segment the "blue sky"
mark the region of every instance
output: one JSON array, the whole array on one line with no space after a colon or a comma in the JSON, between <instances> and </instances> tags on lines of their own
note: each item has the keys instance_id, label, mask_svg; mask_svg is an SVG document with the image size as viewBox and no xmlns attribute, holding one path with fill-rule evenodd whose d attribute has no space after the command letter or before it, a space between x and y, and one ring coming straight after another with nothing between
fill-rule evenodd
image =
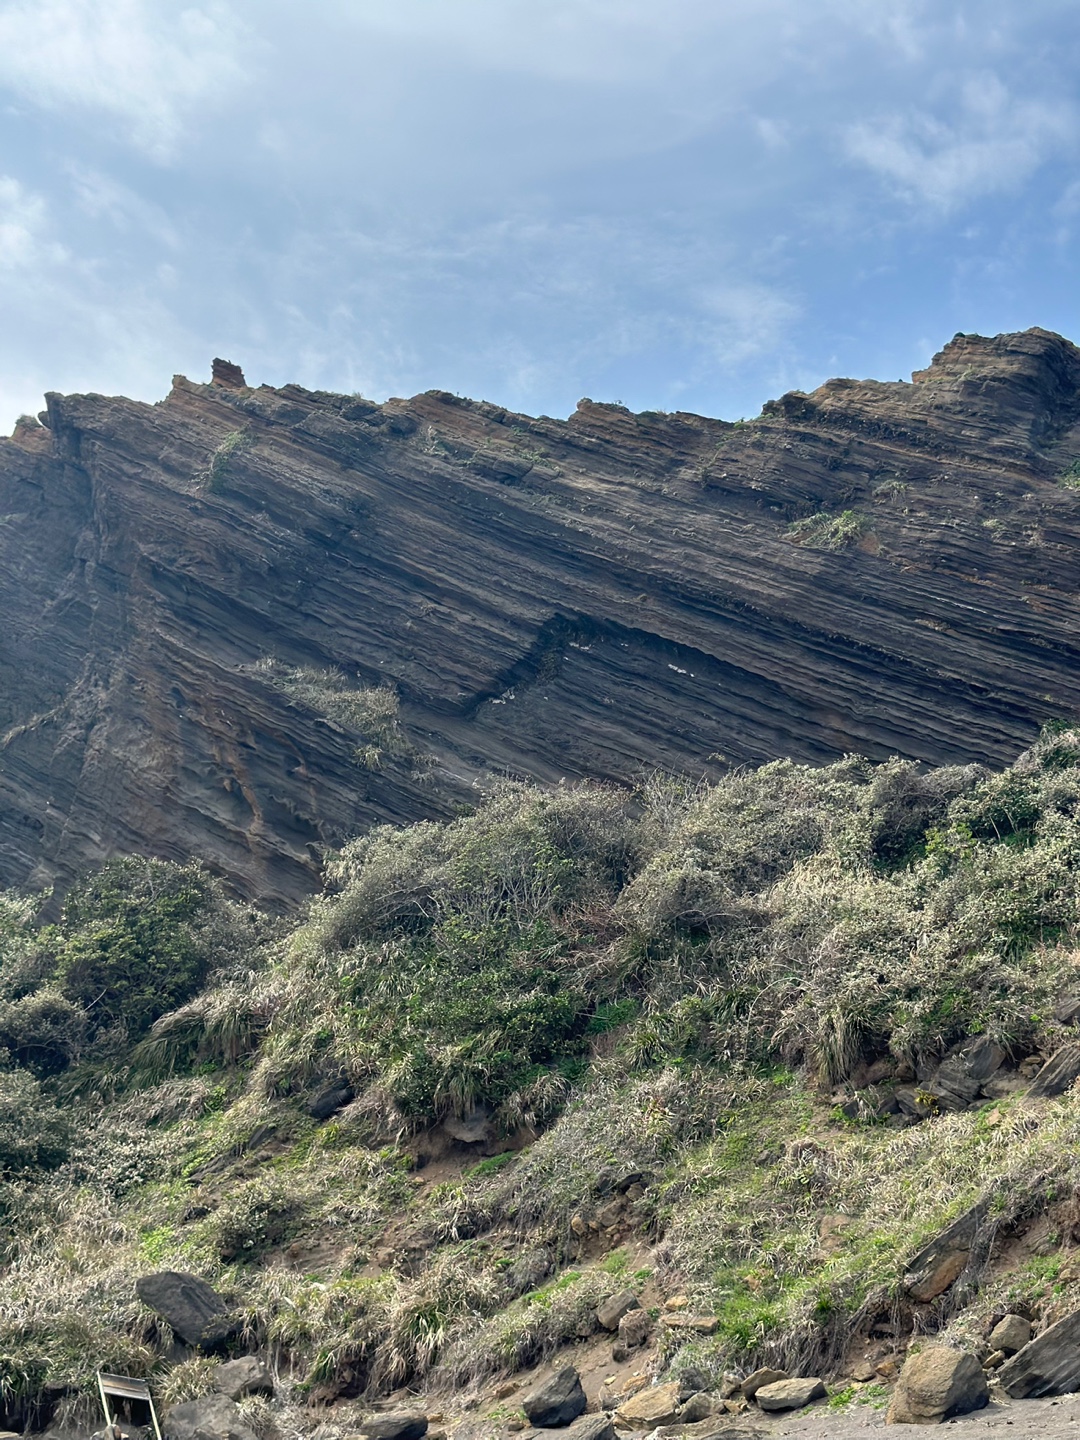
<instances>
[{"instance_id":1,"label":"blue sky","mask_svg":"<svg viewBox=\"0 0 1080 1440\"><path fill-rule=\"evenodd\" d=\"M176 370L204 380L215 353L242 363L250 382L299 383L384 397L438 387L538 413L567 414L580 396L739 418L789 387L810 388L832 374L904 378L958 330L988 333L1040 324L1080 340L1080 7L1075 0L329 0L225 0L182 7L157 0L0 0L0 424L41 407L43 390L93 390L159 399Z\"/></svg>"}]
</instances>

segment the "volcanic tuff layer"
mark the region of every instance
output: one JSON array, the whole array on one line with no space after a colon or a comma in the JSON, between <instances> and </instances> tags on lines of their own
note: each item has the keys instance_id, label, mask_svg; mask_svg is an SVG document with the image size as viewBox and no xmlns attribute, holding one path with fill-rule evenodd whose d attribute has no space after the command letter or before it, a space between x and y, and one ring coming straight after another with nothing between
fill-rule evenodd
<instances>
[{"instance_id":1,"label":"volcanic tuff layer","mask_svg":"<svg viewBox=\"0 0 1080 1440\"><path fill-rule=\"evenodd\" d=\"M1048 718L1080 713L1079 495L1068 469L1080 454L1080 351L1059 336L1037 330L990 339L958 335L911 384L831 380L812 394L788 393L747 424L583 402L569 420L533 419L436 391L384 404L298 388L247 387L235 366L219 365L207 386L178 377L163 403L49 394L42 426L24 419L0 449L0 883L66 882L74 871L118 851L203 857L249 895L285 905L311 889L321 849L375 822L451 814L487 773L626 779L655 765L698 772L785 755L816 763L853 750L879 759L893 752L931 762L1010 761ZM339 668L335 686L392 686L400 697L399 728L379 756L346 713L287 680L308 666Z\"/></svg>"}]
</instances>

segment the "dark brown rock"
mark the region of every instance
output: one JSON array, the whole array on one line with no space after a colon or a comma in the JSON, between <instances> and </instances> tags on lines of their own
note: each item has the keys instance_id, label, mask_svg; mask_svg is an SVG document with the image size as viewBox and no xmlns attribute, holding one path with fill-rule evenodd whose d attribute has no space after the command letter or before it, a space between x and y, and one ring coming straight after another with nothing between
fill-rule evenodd
<instances>
[{"instance_id":1,"label":"dark brown rock","mask_svg":"<svg viewBox=\"0 0 1080 1440\"><path fill-rule=\"evenodd\" d=\"M1011 763L1049 717L1080 712L1080 599L1074 582L1080 498L1057 479L1080 450L1080 352L1060 337L1037 330L990 339L957 336L911 384L831 380L810 395L787 394L746 425L583 402L568 420L533 419L438 392L380 404L293 387L248 389L236 367L219 363L210 385L179 380L158 406L94 395L48 396L47 426L21 427L0 446L0 886L57 883L117 852L203 858L245 895L288 907L316 886L322 851L376 822L450 816L489 773L627 779L646 767L705 772L786 755L815 764L849 752L938 763ZM401 697L399 740L376 765L356 763L372 742L317 703L290 695L259 662L271 655L287 666L338 667L350 684L392 685ZM851 513L839 539L828 518Z\"/></svg>"},{"instance_id":2,"label":"dark brown rock","mask_svg":"<svg viewBox=\"0 0 1080 1440\"><path fill-rule=\"evenodd\" d=\"M363 1421L360 1427L361 1433L369 1440L421 1440L428 1430L428 1418L421 1412L395 1412L370 1416Z\"/></svg>"},{"instance_id":3,"label":"dark brown rock","mask_svg":"<svg viewBox=\"0 0 1080 1440\"><path fill-rule=\"evenodd\" d=\"M638 1297L631 1291L625 1290L616 1293L601 1302L597 1309L596 1316L598 1322L605 1330L614 1331L618 1329L621 1321L629 1312L639 1308Z\"/></svg>"},{"instance_id":4,"label":"dark brown rock","mask_svg":"<svg viewBox=\"0 0 1080 1440\"><path fill-rule=\"evenodd\" d=\"M321 1089L308 1106L308 1115L319 1121L326 1120L350 1103L356 1097L351 1083L347 1078L341 1077L332 1081Z\"/></svg>"},{"instance_id":5,"label":"dark brown rock","mask_svg":"<svg viewBox=\"0 0 1080 1440\"><path fill-rule=\"evenodd\" d=\"M960 1111L969 1107L979 1096L985 1083L992 1078L1006 1058L1006 1052L987 1037L976 1037L965 1041L950 1052L929 1078L922 1088L944 1111Z\"/></svg>"},{"instance_id":6,"label":"dark brown rock","mask_svg":"<svg viewBox=\"0 0 1080 1440\"><path fill-rule=\"evenodd\" d=\"M239 390L246 388L246 382L243 372L240 367L229 361L216 357L212 362L212 383L226 388Z\"/></svg>"},{"instance_id":7,"label":"dark brown rock","mask_svg":"<svg viewBox=\"0 0 1080 1440\"><path fill-rule=\"evenodd\" d=\"M909 1262L904 1279L904 1288L914 1300L925 1303L944 1293L958 1278L966 1266L987 1209L986 1202L980 1202L961 1215L943 1230Z\"/></svg>"},{"instance_id":8,"label":"dark brown rock","mask_svg":"<svg viewBox=\"0 0 1080 1440\"><path fill-rule=\"evenodd\" d=\"M1080 1310L1073 1312L1046 1329L1005 1362L998 1372L999 1381L1007 1394L1016 1399L1071 1393L1080 1389Z\"/></svg>"},{"instance_id":9,"label":"dark brown rock","mask_svg":"<svg viewBox=\"0 0 1080 1440\"><path fill-rule=\"evenodd\" d=\"M189 1274L165 1271L140 1278L135 1287L140 1300L167 1321L176 1335L185 1345L213 1348L236 1332L240 1321L230 1314L224 1301L204 1280Z\"/></svg>"},{"instance_id":10,"label":"dark brown rock","mask_svg":"<svg viewBox=\"0 0 1080 1440\"><path fill-rule=\"evenodd\" d=\"M525 1397L521 1405L531 1424L538 1428L554 1428L568 1426L582 1414L586 1407L586 1398L578 1372L573 1366L567 1366L560 1370Z\"/></svg>"},{"instance_id":11,"label":"dark brown rock","mask_svg":"<svg viewBox=\"0 0 1080 1440\"><path fill-rule=\"evenodd\" d=\"M1071 1043L1064 1046L1055 1053L1038 1072L1028 1092L1031 1098L1051 1098L1061 1095L1072 1086L1080 1075L1080 1043Z\"/></svg>"}]
</instances>

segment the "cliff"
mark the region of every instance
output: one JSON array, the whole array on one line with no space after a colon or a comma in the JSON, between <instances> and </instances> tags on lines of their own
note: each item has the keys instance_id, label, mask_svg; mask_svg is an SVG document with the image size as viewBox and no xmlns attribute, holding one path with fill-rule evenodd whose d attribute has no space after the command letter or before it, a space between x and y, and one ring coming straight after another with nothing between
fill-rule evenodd
<instances>
[{"instance_id":1,"label":"cliff","mask_svg":"<svg viewBox=\"0 0 1080 1440\"><path fill-rule=\"evenodd\" d=\"M118 852L204 858L245 895L288 906L314 887L321 850L375 823L452 815L490 774L628 779L656 765L699 774L782 755L819 763L847 753L1008 764L1049 718L1080 714L1079 499L1069 468L1080 454L1080 350L1056 335L1034 330L990 339L959 335L910 384L832 380L811 394L789 393L747 424L582 402L568 421L526 417L436 391L379 406L355 396L247 386L236 367L218 363L210 385L178 378L164 402L49 394L41 424L21 421L0 456L0 884L66 883L77 870Z\"/></svg>"}]
</instances>

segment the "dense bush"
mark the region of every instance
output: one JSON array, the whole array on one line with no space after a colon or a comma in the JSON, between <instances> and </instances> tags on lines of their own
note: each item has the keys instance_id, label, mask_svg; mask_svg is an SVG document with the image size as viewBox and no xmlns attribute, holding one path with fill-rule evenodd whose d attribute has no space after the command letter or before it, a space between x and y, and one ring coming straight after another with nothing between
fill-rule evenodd
<instances>
[{"instance_id":1,"label":"dense bush","mask_svg":"<svg viewBox=\"0 0 1080 1440\"><path fill-rule=\"evenodd\" d=\"M26 1070L16 1070L0 1074L0 1173L17 1174L35 1169L51 1170L63 1162L69 1150L71 1136L69 1119L42 1090L40 1084Z\"/></svg>"},{"instance_id":2,"label":"dense bush","mask_svg":"<svg viewBox=\"0 0 1080 1440\"><path fill-rule=\"evenodd\" d=\"M0 1001L0 1045L12 1062L25 1067L41 1078L57 1075L79 1057L88 1029L87 1011L49 985L13 1000Z\"/></svg>"}]
</instances>

